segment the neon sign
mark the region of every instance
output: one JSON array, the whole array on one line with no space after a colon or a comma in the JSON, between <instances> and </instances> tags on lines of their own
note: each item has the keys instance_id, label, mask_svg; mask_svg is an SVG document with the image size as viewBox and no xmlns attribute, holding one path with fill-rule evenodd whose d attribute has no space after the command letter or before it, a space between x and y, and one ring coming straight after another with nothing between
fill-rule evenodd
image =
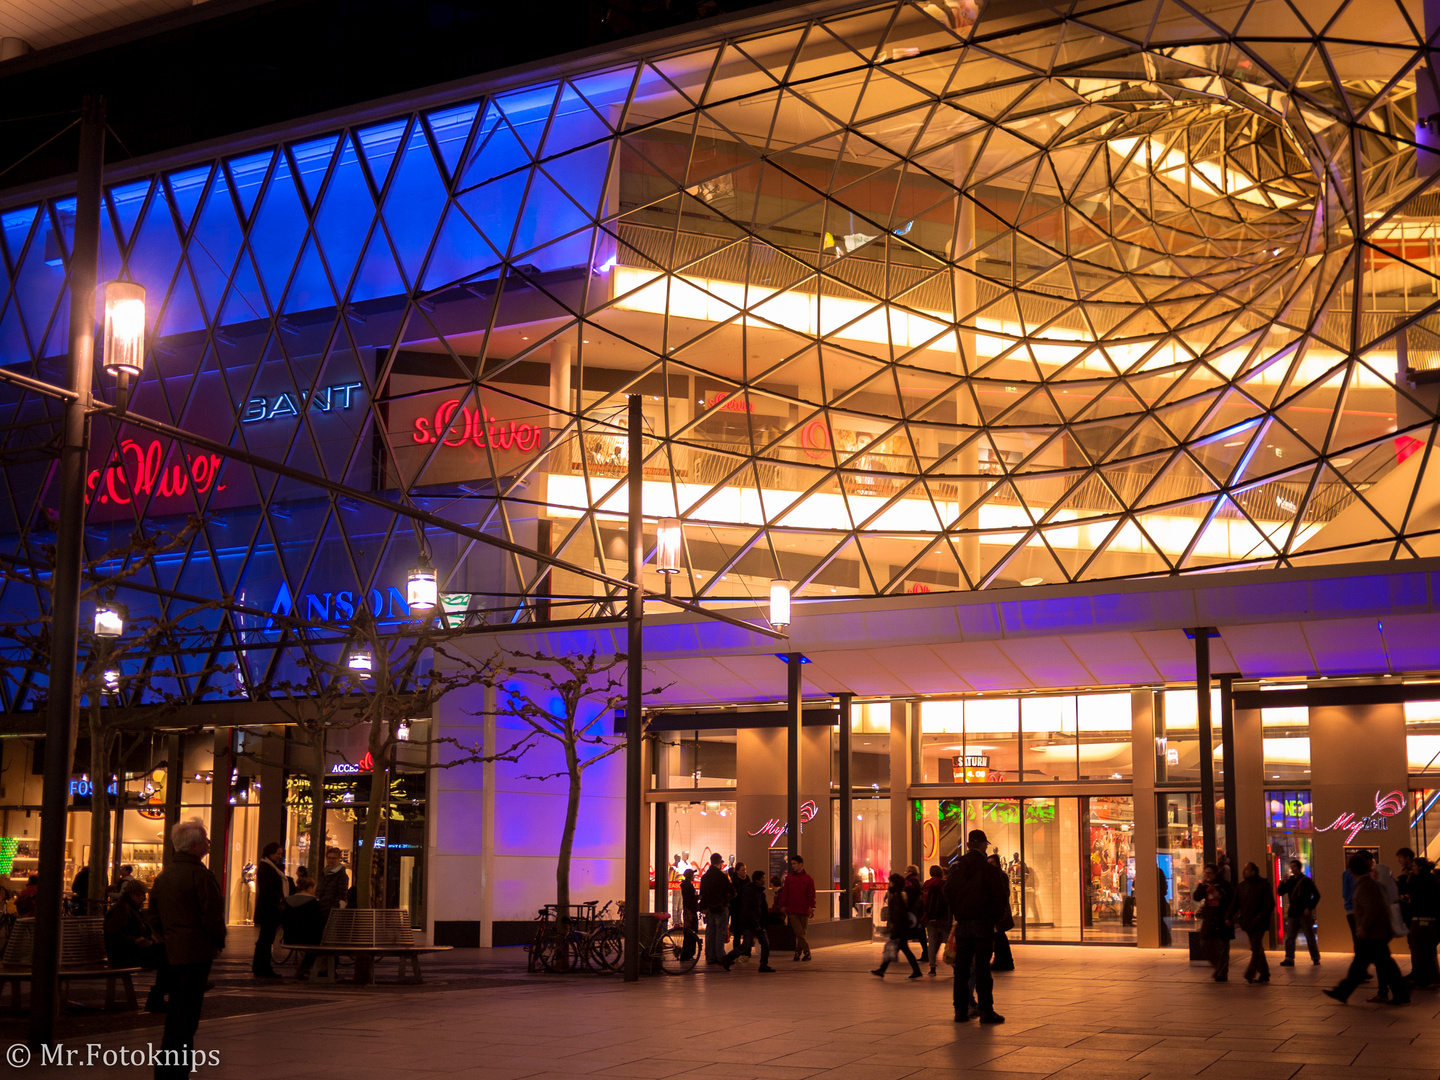
<instances>
[{"instance_id":1,"label":"neon sign","mask_svg":"<svg viewBox=\"0 0 1440 1080\"><path fill-rule=\"evenodd\" d=\"M351 382L327 386L313 393L302 390L296 394L282 393L272 398L262 396L249 398L241 408L240 421L244 424L299 416L303 408L307 406L315 411L328 412L335 408L348 410L352 405L352 396L355 391L363 391L363 382Z\"/></svg>"},{"instance_id":2,"label":"neon sign","mask_svg":"<svg viewBox=\"0 0 1440 1080\"><path fill-rule=\"evenodd\" d=\"M69 781L69 789L71 797L91 798L94 793L94 784L87 778ZM105 789L109 795L115 795L118 791L117 781L112 780Z\"/></svg>"},{"instance_id":3,"label":"neon sign","mask_svg":"<svg viewBox=\"0 0 1440 1080\"><path fill-rule=\"evenodd\" d=\"M720 403L727 395L722 391L715 394L705 402L706 409L718 407L723 411L744 412L754 413L753 405L748 402L737 398L726 402L722 405Z\"/></svg>"},{"instance_id":4,"label":"neon sign","mask_svg":"<svg viewBox=\"0 0 1440 1080\"><path fill-rule=\"evenodd\" d=\"M347 775L354 774L369 773L373 771L373 755L368 751L354 764L341 762L333 764L330 770L331 774L343 774Z\"/></svg>"},{"instance_id":5,"label":"neon sign","mask_svg":"<svg viewBox=\"0 0 1440 1080\"><path fill-rule=\"evenodd\" d=\"M788 823L774 818L767 820L759 829L746 833L750 836L768 836L772 838L769 846L773 849L788 832ZM813 820L818 814L817 804L813 801L807 800L799 807L799 814L803 832L803 824Z\"/></svg>"},{"instance_id":6,"label":"neon sign","mask_svg":"<svg viewBox=\"0 0 1440 1080\"><path fill-rule=\"evenodd\" d=\"M533 450L541 446L545 430L538 425L510 420L508 424L494 417L481 405L473 409L460 404L459 400L452 399L440 404L432 418L421 416L414 418L412 438L416 444L433 444L439 442L448 447L458 447L470 443L479 448L490 447L499 450Z\"/></svg>"},{"instance_id":7,"label":"neon sign","mask_svg":"<svg viewBox=\"0 0 1440 1080\"><path fill-rule=\"evenodd\" d=\"M193 487L196 493L225 490L226 485L217 482L224 458L214 454L183 454L184 462L165 466L166 449L159 440L152 440L144 446L132 439L124 439L104 470L91 470L87 477L86 505L97 492L100 503L129 504L142 494L168 498L185 494Z\"/></svg>"},{"instance_id":8,"label":"neon sign","mask_svg":"<svg viewBox=\"0 0 1440 1080\"><path fill-rule=\"evenodd\" d=\"M1397 790L1383 796L1376 791L1374 812L1364 816L1357 816L1353 813L1347 812L1342 814L1329 826L1315 829L1318 833L1336 830L1346 832L1345 840L1347 844L1353 842L1357 834L1362 831L1388 831L1388 819L1404 812L1407 804L1407 799L1403 792Z\"/></svg>"},{"instance_id":9,"label":"neon sign","mask_svg":"<svg viewBox=\"0 0 1440 1080\"><path fill-rule=\"evenodd\" d=\"M312 622L348 622L358 610L364 610L367 606L375 619L409 619L410 611L405 594L398 588L392 586L384 590L373 588L367 593L362 589L302 594L300 617ZM271 628L275 617L290 617L297 614L295 601L286 582L282 581L270 610L270 618L266 620L265 629Z\"/></svg>"},{"instance_id":10,"label":"neon sign","mask_svg":"<svg viewBox=\"0 0 1440 1080\"><path fill-rule=\"evenodd\" d=\"M813 459L821 459L825 457L831 448L830 432L824 421L816 419L812 421L801 429L799 438L801 446L807 456Z\"/></svg>"}]
</instances>

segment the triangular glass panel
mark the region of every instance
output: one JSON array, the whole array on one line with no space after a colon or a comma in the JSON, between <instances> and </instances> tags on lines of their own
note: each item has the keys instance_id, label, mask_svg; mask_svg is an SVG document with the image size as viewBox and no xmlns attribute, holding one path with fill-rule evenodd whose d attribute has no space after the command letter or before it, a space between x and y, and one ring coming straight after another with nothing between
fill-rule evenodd
<instances>
[{"instance_id":1,"label":"triangular glass panel","mask_svg":"<svg viewBox=\"0 0 1440 1080\"><path fill-rule=\"evenodd\" d=\"M405 120L395 120L362 128L357 135L376 190L384 191L391 167L405 137L409 122Z\"/></svg>"},{"instance_id":2,"label":"triangular glass panel","mask_svg":"<svg viewBox=\"0 0 1440 1080\"><path fill-rule=\"evenodd\" d=\"M426 114L426 119L443 162L448 177L455 176L459 160L464 150L479 109L478 103L473 102L437 110Z\"/></svg>"}]
</instances>

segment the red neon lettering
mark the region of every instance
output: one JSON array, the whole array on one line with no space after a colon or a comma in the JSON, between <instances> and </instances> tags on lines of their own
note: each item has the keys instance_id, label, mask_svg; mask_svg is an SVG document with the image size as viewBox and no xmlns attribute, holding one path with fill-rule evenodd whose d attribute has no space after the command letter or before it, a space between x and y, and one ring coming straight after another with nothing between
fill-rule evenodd
<instances>
[{"instance_id":1,"label":"red neon lettering","mask_svg":"<svg viewBox=\"0 0 1440 1080\"><path fill-rule=\"evenodd\" d=\"M457 398L440 404L433 417L421 416L414 418L411 439L416 445L424 445L441 442L448 447L459 447L468 442L479 448L489 447L503 451L515 449L525 451L537 449L544 440L544 429L538 425L513 420L506 422L491 415L483 405L473 408L461 405Z\"/></svg>"},{"instance_id":2,"label":"red neon lettering","mask_svg":"<svg viewBox=\"0 0 1440 1080\"><path fill-rule=\"evenodd\" d=\"M1351 844L1360 831L1384 830L1386 826L1385 819L1404 813L1407 803L1403 791L1396 790L1383 796L1377 791L1375 797L1375 810L1370 816L1357 816L1351 812L1342 813L1331 825L1322 828L1316 827L1316 832L1341 831L1346 833L1345 842Z\"/></svg>"},{"instance_id":3,"label":"red neon lettering","mask_svg":"<svg viewBox=\"0 0 1440 1080\"><path fill-rule=\"evenodd\" d=\"M151 440L145 447L131 439L125 439L104 470L92 470L87 477L87 505L103 482L103 492L100 496L100 503L130 504L137 496L157 494L166 498L186 494L193 482L196 493L225 490L226 485L216 483L222 460L221 455L181 455L183 461L166 468L162 465L168 450L159 440Z\"/></svg>"},{"instance_id":4,"label":"red neon lettering","mask_svg":"<svg viewBox=\"0 0 1440 1080\"><path fill-rule=\"evenodd\" d=\"M828 429L822 420L813 420L802 429L800 435L800 441L802 448L808 457L818 460L824 458L830 449L830 438Z\"/></svg>"},{"instance_id":5,"label":"red neon lettering","mask_svg":"<svg viewBox=\"0 0 1440 1080\"><path fill-rule=\"evenodd\" d=\"M733 399L719 406L723 411L746 412L754 412L753 407L749 402L738 399ZM706 403L706 408L714 408L726 397L725 392L721 391L713 395Z\"/></svg>"}]
</instances>

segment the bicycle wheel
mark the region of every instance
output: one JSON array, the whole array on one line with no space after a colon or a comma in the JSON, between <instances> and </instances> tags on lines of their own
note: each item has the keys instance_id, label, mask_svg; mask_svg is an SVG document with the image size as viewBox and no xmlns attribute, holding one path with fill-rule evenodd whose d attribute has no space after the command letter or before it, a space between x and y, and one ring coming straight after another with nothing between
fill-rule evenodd
<instances>
[{"instance_id":1,"label":"bicycle wheel","mask_svg":"<svg viewBox=\"0 0 1440 1080\"><path fill-rule=\"evenodd\" d=\"M602 973L620 971L624 962L624 931L618 925L598 928L586 939L587 953L594 968Z\"/></svg>"},{"instance_id":2,"label":"bicycle wheel","mask_svg":"<svg viewBox=\"0 0 1440 1080\"><path fill-rule=\"evenodd\" d=\"M655 946L662 970L668 975L683 975L694 969L698 962L702 946L701 940L696 932L686 927L676 927L667 930L660 935Z\"/></svg>"},{"instance_id":3,"label":"bicycle wheel","mask_svg":"<svg viewBox=\"0 0 1440 1080\"><path fill-rule=\"evenodd\" d=\"M548 972L560 970L568 970L568 959L565 954L568 949L568 939L560 934L553 925L547 927L531 947L531 958L538 969Z\"/></svg>"}]
</instances>

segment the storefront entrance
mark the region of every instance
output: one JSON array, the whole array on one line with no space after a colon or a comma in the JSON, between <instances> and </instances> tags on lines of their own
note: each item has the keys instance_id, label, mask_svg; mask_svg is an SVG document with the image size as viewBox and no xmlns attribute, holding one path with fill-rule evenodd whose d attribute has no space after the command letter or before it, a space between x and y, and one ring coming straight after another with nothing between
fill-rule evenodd
<instances>
[{"instance_id":1,"label":"storefront entrance","mask_svg":"<svg viewBox=\"0 0 1440 1080\"><path fill-rule=\"evenodd\" d=\"M1011 883L1011 906L1016 925L1010 936L1016 941L1125 944L1135 942L1133 799L1129 796L940 800L920 802L926 866L948 861L963 845L966 834L973 829L983 830Z\"/></svg>"}]
</instances>

